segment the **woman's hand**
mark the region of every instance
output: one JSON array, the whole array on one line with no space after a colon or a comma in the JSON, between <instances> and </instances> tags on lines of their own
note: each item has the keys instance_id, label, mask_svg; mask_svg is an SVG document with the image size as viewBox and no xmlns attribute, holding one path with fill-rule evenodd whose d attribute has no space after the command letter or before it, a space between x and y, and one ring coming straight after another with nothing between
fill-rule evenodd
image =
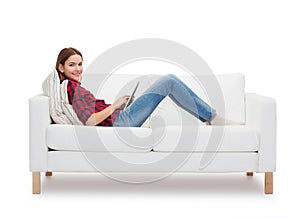
<instances>
[{"instance_id":1,"label":"woman's hand","mask_svg":"<svg viewBox=\"0 0 300 219\"><path fill-rule=\"evenodd\" d=\"M105 120L108 116L109 116L117 109L123 109L128 101L128 100L130 97L129 95L125 95L125 96L118 98L117 101L108 107L103 110L96 113L93 113L88 119L85 124L86 125L93 126L98 124Z\"/></svg>"},{"instance_id":2,"label":"woman's hand","mask_svg":"<svg viewBox=\"0 0 300 219\"><path fill-rule=\"evenodd\" d=\"M119 98L111 105L113 110L122 109L124 108L127 102L130 97L129 95L125 95Z\"/></svg>"}]
</instances>

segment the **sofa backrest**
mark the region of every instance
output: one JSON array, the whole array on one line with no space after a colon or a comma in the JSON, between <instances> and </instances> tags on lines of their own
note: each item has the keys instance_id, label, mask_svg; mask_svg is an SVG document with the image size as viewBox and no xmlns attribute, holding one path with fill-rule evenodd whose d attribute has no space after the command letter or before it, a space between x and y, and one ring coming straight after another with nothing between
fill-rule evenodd
<instances>
[{"instance_id":1,"label":"sofa backrest","mask_svg":"<svg viewBox=\"0 0 300 219\"><path fill-rule=\"evenodd\" d=\"M240 73L230 73L232 74L209 75L205 75L198 77L194 77L187 75L176 75L184 82L200 97L214 108L216 109L217 113L226 118L240 124L245 124L245 90L244 92L245 82L244 75ZM161 76L155 75L143 75L113 74L105 78L100 78L104 75L90 74L85 76L84 75L83 85L93 93L94 93L97 98L104 99L108 103L112 103L120 96L131 93L137 81L141 82L135 96L138 97L156 80ZM166 125L181 125L182 121L195 120L193 116L175 105L170 98L166 98L157 108L151 116L150 120L156 118L161 117ZM204 125L199 120L199 125ZM226 104L223 107L222 103Z\"/></svg>"},{"instance_id":2,"label":"sofa backrest","mask_svg":"<svg viewBox=\"0 0 300 219\"><path fill-rule=\"evenodd\" d=\"M180 78L200 97L206 102L216 109L216 112L225 118L232 121L237 124L245 124L245 90L244 92L245 83L244 76L238 72L233 74L228 74L216 75L217 82L221 88L218 88L213 79L214 76L202 76L195 78L188 76L181 76ZM185 124L189 124L188 120L195 118L184 110L176 106L171 100L172 99L167 98L163 103L161 103L153 114L154 115L158 115L162 117L168 125L177 125L185 123ZM203 123L199 121L199 125L203 125ZM202 85L205 84L207 89ZM200 81L196 80L200 77Z\"/></svg>"}]
</instances>

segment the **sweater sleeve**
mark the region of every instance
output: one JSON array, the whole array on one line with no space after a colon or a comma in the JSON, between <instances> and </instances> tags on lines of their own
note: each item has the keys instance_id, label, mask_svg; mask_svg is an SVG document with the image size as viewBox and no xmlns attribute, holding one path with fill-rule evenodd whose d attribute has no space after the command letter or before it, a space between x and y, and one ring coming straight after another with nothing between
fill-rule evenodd
<instances>
[{"instance_id":1,"label":"sweater sleeve","mask_svg":"<svg viewBox=\"0 0 300 219\"><path fill-rule=\"evenodd\" d=\"M106 104L104 100L100 99L96 99L94 95L91 92L84 88L80 86L80 83L75 81L69 80L67 88L68 90L69 103L71 104L75 112L80 120L83 124L86 124L86 122L93 113L96 113L101 111L110 106L110 104ZM120 111L116 111L99 125L107 126L111 126L113 123L114 119L118 116L119 112Z\"/></svg>"}]
</instances>

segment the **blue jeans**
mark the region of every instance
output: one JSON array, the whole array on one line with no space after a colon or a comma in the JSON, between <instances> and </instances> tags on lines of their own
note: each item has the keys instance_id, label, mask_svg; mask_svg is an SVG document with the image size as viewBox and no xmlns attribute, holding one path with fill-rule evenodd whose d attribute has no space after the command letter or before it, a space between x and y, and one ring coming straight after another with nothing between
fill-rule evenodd
<instances>
[{"instance_id":1,"label":"blue jeans","mask_svg":"<svg viewBox=\"0 0 300 219\"><path fill-rule=\"evenodd\" d=\"M140 127L156 108L163 99L168 96L179 106L203 122L211 120L215 112L215 110L206 103L200 98L183 82L179 78L174 75L170 74L170 75L163 76L159 79L151 86L138 98L128 107L124 110L120 112L119 116L115 120L113 126L132 127Z\"/></svg>"}]
</instances>

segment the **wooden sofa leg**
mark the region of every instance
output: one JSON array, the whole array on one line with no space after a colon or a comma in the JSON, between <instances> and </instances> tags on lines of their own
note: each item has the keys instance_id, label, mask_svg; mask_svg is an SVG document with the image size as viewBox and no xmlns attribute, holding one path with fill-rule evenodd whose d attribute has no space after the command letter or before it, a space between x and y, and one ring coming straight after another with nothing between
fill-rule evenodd
<instances>
[{"instance_id":1,"label":"wooden sofa leg","mask_svg":"<svg viewBox=\"0 0 300 219\"><path fill-rule=\"evenodd\" d=\"M265 194L273 194L273 172L265 172Z\"/></svg>"},{"instance_id":2,"label":"wooden sofa leg","mask_svg":"<svg viewBox=\"0 0 300 219\"><path fill-rule=\"evenodd\" d=\"M40 177L40 172L32 172L32 193L35 194L40 194L40 190L41 184L40 186L41 182Z\"/></svg>"},{"instance_id":3,"label":"wooden sofa leg","mask_svg":"<svg viewBox=\"0 0 300 219\"><path fill-rule=\"evenodd\" d=\"M52 176L52 172L48 172L48 170L45 174L45 176Z\"/></svg>"},{"instance_id":4,"label":"wooden sofa leg","mask_svg":"<svg viewBox=\"0 0 300 219\"><path fill-rule=\"evenodd\" d=\"M247 172L247 174L245 175L249 176L253 176L253 172Z\"/></svg>"}]
</instances>

